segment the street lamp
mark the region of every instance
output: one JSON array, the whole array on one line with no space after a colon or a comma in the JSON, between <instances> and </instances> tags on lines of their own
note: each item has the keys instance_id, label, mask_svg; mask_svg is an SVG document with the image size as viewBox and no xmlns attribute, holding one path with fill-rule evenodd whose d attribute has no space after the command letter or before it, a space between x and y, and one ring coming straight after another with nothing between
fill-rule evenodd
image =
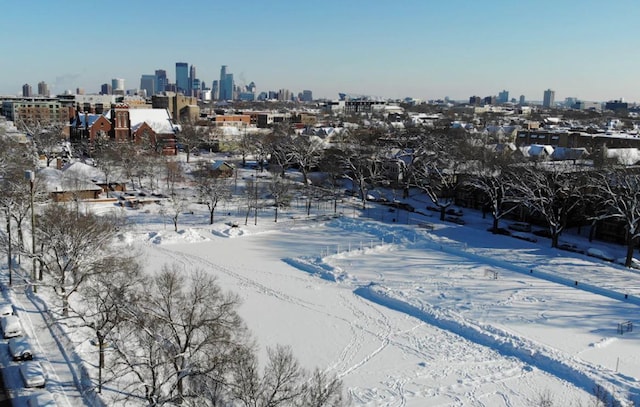
<instances>
[{"instance_id":1,"label":"street lamp","mask_svg":"<svg viewBox=\"0 0 640 407\"><path fill-rule=\"evenodd\" d=\"M36 263L36 259L35 255L36 251L35 240L35 223L34 200L34 193L35 171L28 170L24 172L25 179L29 181L30 185L30 201L31 209L32 247L32 254L33 292L37 294L36 277L37 279Z\"/></svg>"}]
</instances>

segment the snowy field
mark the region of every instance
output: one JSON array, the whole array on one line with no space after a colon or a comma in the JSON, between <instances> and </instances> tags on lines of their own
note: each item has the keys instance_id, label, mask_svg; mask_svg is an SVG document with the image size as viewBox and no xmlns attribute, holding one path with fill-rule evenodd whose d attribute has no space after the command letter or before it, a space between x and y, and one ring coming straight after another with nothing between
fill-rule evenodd
<instances>
[{"instance_id":1,"label":"snowy field","mask_svg":"<svg viewBox=\"0 0 640 407\"><path fill-rule=\"evenodd\" d=\"M313 209L309 218L298 205L280 213L277 224L272 209L264 210L246 223L240 201L218 208L215 225L209 225L206 207L194 205L179 218L179 232L162 213L162 205L151 204L140 209L116 209L112 206L93 207L98 211L122 210L132 224L120 237L142 253L142 261L149 272L159 271L163 264L177 263L188 269L202 269L216 276L221 286L242 296L240 312L260 345L263 361L267 346L290 345L300 362L309 369L319 367L343 379L345 393L352 406L536 406L547 395L558 406L590 406L596 386L617 397L640 401L640 338L637 331L617 333L618 322L630 321L637 327L640 302L640 273L582 254L550 249L549 240L540 237L536 243L487 233L491 220L465 210L466 226L440 222L436 215L390 211L375 204L360 212L354 199L340 204L341 216L334 216L331 204ZM605 251L616 257L623 257L624 248L589 242L577 235L566 235L560 241ZM95 348L79 342L77 351L90 367L96 361ZM62 405L84 405L58 382L50 391L67 394ZM427 202L414 201L415 208L424 208ZM103 394L109 406L110 387Z\"/></svg>"}]
</instances>

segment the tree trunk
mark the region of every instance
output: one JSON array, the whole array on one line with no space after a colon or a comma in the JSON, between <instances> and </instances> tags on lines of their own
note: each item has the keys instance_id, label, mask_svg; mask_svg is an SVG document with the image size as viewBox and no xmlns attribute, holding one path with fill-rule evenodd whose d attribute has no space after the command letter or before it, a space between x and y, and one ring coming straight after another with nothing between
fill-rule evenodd
<instances>
[{"instance_id":1,"label":"tree trunk","mask_svg":"<svg viewBox=\"0 0 640 407\"><path fill-rule=\"evenodd\" d=\"M211 209L210 212L210 225L213 225L214 221L214 210L216 209Z\"/></svg>"},{"instance_id":2,"label":"tree trunk","mask_svg":"<svg viewBox=\"0 0 640 407\"><path fill-rule=\"evenodd\" d=\"M557 248L558 246L558 242L560 233L558 231L554 230L552 233L552 242L551 247L553 248Z\"/></svg>"},{"instance_id":3,"label":"tree trunk","mask_svg":"<svg viewBox=\"0 0 640 407\"><path fill-rule=\"evenodd\" d=\"M628 231L627 234L627 246L625 262L625 267L630 268L632 264L634 250L637 239L633 237L632 236Z\"/></svg>"},{"instance_id":4,"label":"tree trunk","mask_svg":"<svg viewBox=\"0 0 640 407\"><path fill-rule=\"evenodd\" d=\"M12 251L11 228L11 217L8 209L7 212L7 229L8 241L7 254L8 258L9 280L9 286L13 285L12 284L12 269L13 271L12 262Z\"/></svg>"},{"instance_id":5,"label":"tree trunk","mask_svg":"<svg viewBox=\"0 0 640 407\"><path fill-rule=\"evenodd\" d=\"M275 212L275 217L274 222L276 222L277 224L278 214L278 206L276 203Z\"/></svg>"},{"instance_id":6,"label":"tree trunk","mask_svg":"<svg viewBox=\"0 0 640 407\"><path fill-rule=\"evenodd\" d=\"M104 367L104 337L105 336L101 335L100 331L97 331L97 335L99 350L99 361L98 368L99 366L98 379L98 393L101 393L102 387L102 371Z\"/></svg>"},{"instance_id":7,"label":"tree trunk","mask_svg":"<svg viewBox=\"0 0 640 407\"><path fill-rule=\"evenodd\" d=\"M445 209L447 208L443 207L440 207L440 221L444 221L445 220L445 216L446 212Z\"/></svg>"},{"instance_id":8,"label":"tree trunk","mask_svg":"<svg viewBox=\"0 0 640 407\"><path fill-rule=\"evenodd\" d=\"M493 219L493 223L492 230L493 228L493 233L497 233L498 226L499 224L499 220L498 218L494 216Z\"/></svg>"}]
</instances>

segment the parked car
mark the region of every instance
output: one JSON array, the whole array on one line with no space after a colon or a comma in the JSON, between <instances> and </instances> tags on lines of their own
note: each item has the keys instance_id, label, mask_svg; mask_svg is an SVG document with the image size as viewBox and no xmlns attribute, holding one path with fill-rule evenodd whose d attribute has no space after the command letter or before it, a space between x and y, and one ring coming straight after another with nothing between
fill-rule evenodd
<instances>
[{"instance_id":1,"label":"parked car","mask_svg":"<svg viewBox=\"0 0 640 407\"><path fill-rule=\"evenodd\" d=\"M29 361L20 365L20 375L21 375L26 387L30 388L37 387L44 388L46 380L44 370L40 362L34 361Z\"/></svg>"},{"instance_id":2,"label":"parked car","mask_svg":"<svg viewBox=\"0 0 640 407\"><path fill-rule=\"evenodd\" d=\"M8 347L10 355L14 361L25 361L33 359L33 351L30 343L27 337L17 337L11 338L8 342Z\"/></svg>"},{"instance_id":3,"label":"parked car","mask_svg":"<svg viewBox=\"0 0 640 407\"><path fill-rule=\"evenodd\" d=\"M11 303L0 303L0 317L2 317L10 315L14 315L14 311L13 306Z\"/></svg>"},{"instance_id":4,"label":"parked car","mask_svg":"<svg viewBox=\"0 0 640 407\"><path fill-rule=\"evenodd\" d=\"M22 336L23 332L22 331L22 327L20 321L18 317L14 315L8 315L1 318L1 324L4 338L6 339L15 337Z\"/></svg>"},{"instance_id":5,"label":"parked car","mask_svg":"<svg viewBox=\"0 0 640 407\"><path fill-rule=\"evenodd\" d=\"M27 402L29 407L56 407L57 405L53 396L50 392L46 391L41 391L41 392L34 394L30 396Z\"/></svg>"}]
</instances>

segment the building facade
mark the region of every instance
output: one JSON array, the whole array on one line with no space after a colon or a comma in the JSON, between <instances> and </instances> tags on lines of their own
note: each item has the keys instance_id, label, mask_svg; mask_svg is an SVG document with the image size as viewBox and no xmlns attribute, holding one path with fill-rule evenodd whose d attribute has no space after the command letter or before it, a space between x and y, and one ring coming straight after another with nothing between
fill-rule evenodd
<instances>
[{"instance_id":1,"label":"building facade","mask_svg":"<svg viewBox=\"0 0 640 407\"><path fill-rule=\"evenodd\" d=\"M32 88L30 84L24 84L22 87L22 93L23 97L32 97L33 95L33 93Z\"/></svg>"},{"instance_id":2,"label":"building facade","mask_svg":"<svg viewBox=\"0 0 640 407\"><path fill-rule=\"evenodd\" d=\"M555 93L552 89L548 89L544 91L543 100L543 107L548 108L550 108L554 106L555 102Z\"/></svg>"},{"instance_id":3,"label":"building facade","mask_svg":"<svg viewBox=\"0 0 640 407\"><path fill-rule=\"evenodd\" d=\"M156 93L155 85L156 79L156 75L144 74L141 76L140 85L140 89L146 92L146 97L150 97Z\"/></svg>"},{"instance_id":4,"label":"building facade","mask_svg":"<svg viewBox=\"0 0 640 407\"><path fill-rule=\"evenodd\" d=\"M38 95L46 97L50 97L50 93L48 85L43 81L42 81L38 83Z\"/></svg>"},{"instance_id":5,"label":"building facade","mask_svg":"<svg viewBox=\"0 0 640 407\"><path fill-rule=\"evenodd\" d=\"M155 79L154 88L156 92L163 92L165 91L168 84L168 82L167 75L165 70L156 70L155 73Z\"/></svg>"},{"instance_id":6,"label":"building facade","mask_svg":"<svg viewBox=\"0 0 640 407\"><path fill-rule=\"evenodd\" d=\"M176 91L185 95L188 95L189 89L189 70L188 63L184 62L176 62Z\"/></svg>"},{"instance_id":7,"label":"building facade","mask_svg":"<svg viewBox=\"0 0 640 407\"><path fill-rule=\"evenodd\" d=\"M18 99L3 101L2 106L2 115L19 125L22 124L28 126L43 125L57 123L68 123L73 116L73 105L64 103L56 98L22 98Z\"/></svg>"}]
</instances>

